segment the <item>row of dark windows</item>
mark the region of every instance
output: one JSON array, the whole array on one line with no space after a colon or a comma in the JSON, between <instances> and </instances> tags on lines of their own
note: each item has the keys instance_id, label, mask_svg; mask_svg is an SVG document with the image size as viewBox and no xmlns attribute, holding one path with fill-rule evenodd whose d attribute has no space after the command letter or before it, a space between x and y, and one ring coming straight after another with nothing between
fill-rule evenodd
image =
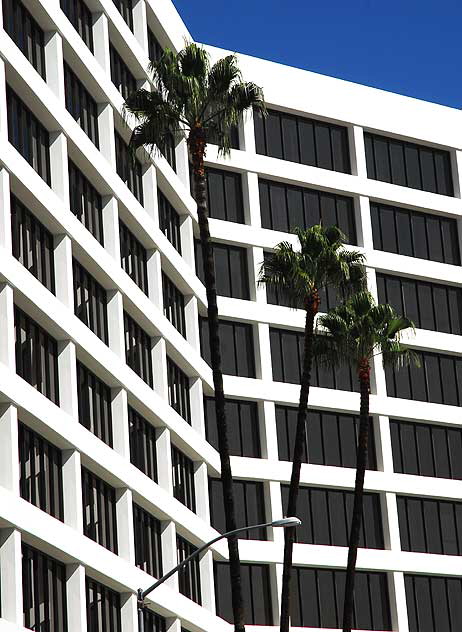
<instances>
[{"instance_id":1,"label":"row of dark windows","mask_svg":"<svg viewBox=\"0 0 462 632\"><path fill-rule=\"evenodd\" d=\"M152 349L151 338L138 323L124 311L124 331L125 339L126 361L127 365L144 381L153 389L153 378L152 357L151 353Z\"/></svg>"},{"instance_id":2,"label":"row of dark windows","mask_svg":"<svg viewBox=\"0 0 462 632\"><path fill-rule=\"evenodd\" d=\"M206 168L207 198L209 214L211 218L235 222L240 223L244 223L244 212L241 174L233 172L210 168Z\"/></svg>"},{"instance_id":3,"label":"row of dark windows","mask_svg":"<svg viewBox=\"0 0 462 632\"><path fill-rule=\"evenodd\" d=\"M19 0L3 0L3 28L37 71L45 81L46 78L44 36L44 32L23 3Z\"/></svg>"},{"instance_id":4,"label":"row of dark windows","mask_svg":"<svg viewBox=\"0 0 462 632\"><path fill-rule=\"evenodd\" d=\"M121 264L123 269L146 295L148 294L147 259L147 251L141 243L123 222L119 220L120 249L121 259Z\"/></svg>"},{"instance_id":5,"label":"row of dark windows","mask_svg":"<svg viewBox=\"0 0 462 632\"><path fill-rule=\"evenodd\" d=\"M132 155L128 146L122 138L119 133L115 132L116 169L116 172L141 205L143 205L142 167L140 161Z\"/></svg>"},{"instance_id":6,"label":"row of dark windows","mask_svg":"<svg viewBox=\"0 0 462 632\"><path fill-rule=\"evenodd\" d=\"M86 367L81 363L77 361L77 378L78 408L79 422L86 428L105 443L111 447L113 446L112 416L111 407L111 389L100 379Z\"/></svg>"},{"instance_id":7,"label":"row of dark windows","mask_svg":"<svg viewBox=\"0 0 462 632\"><path fill-rule=\"evenodd\" d=\"M82 468L82 488L83 510L83 529L84 535L116 554L118 553L117 532L116 503L116 493L114 488L85 468Z\"/></svg>"},{"instance_id":8,"label":"row of dark windows","mask_svg":"<svg viewBox=\"0 0 462 632\"><path fill-rule=\"evenodd\" d=\"M69 20L76 30L83 41L93 54L93 36L92 25L93 21L91 12L83 0L60 0L60 4L61 8Z\"/></svg>"},{"instance_id":9,"label":"row of dark windows","mask_svg":"<svg viewBox=\"0 0 462 632\"><path fill-rule=\"evenodd\" d=\"M267 522L266 517L263 484L262 482L246 481L233 479L233 489L234 501L236 509L236 528L246 527L244 526L263 524ZM226 532L226 522L224 509L223 486L221 479L217 478L209 478L210 519L211 525L222 534ZM250 539L263 540L267 539L267 532L266 528L261 528L241 533L239 538Z\"/></svg>"},{"instance_id":10,"label":"row of dark windows","mask_svg":"<svg viewBox=\"0 0 462 632\"><path fill-rule=\"evenodd\" d=\"M191 425L191 410L189 388L189 378L167 355L167 376L168 400L171 407Z\"/></svg>"},{"instance_id":11,"label":"row of dark windows","mask_svg":"<svg viewBox=\"0 0 462 632\"><path fill-rule=\"evenodd\" d=\"M133 32L133 23L132 4L132 0L113 0L113 2L119 12L122 16L124 20Z\"/></svg>"},{"instance_id":12,"label":"row of dark windows","mask_svg":"<svg viewBox=\"0 0 462 632\"><path fill-rule=\"evenodd\" d=\"M133 504L134 539L135 543L135 565L154 577L160 578L162 574L161 522L151 514L138 505Z\"/></svg>"},{"instance_id":13,"label":"row of dark windows","mask_svg":"<svg viewBox=\"0 0 462 632\"><path fill-rule=\"evenodd\" d=\"M194 478L194 462L176 447L172 445L172 451L171 449L172 459L173 487L173 494L176 499L194 512L196 511L195 485Z\"/></svg>"},{"instance_id":14,"label":"row of dark windows","mask_svg":"<svg viewBox=\"0 0 462 632\"><path fill-rule=\"evenodd\" d=\"M111 78L112 82L125 100L137 89L137 83L135 78L123 60L123 59L114 46L110 43L110 60Z\"/></svg>"},{"instance_id":15,"label":"row of dark windows","mask_svg":"<svg viewBox=\"0 0 462 632\"><path fill-rule=\"evenodd\" d=\"M179 591L184 595L190 599L201 605L201 594L200 567L199 558L197 557L178 571L178 577ZM197 548L181 536L177 535L177 562L180 563L195 552Z\"/></svg>"},{"instance_id":16,"label":"row of dark windows","mask_svg":"<svg viewBox=\"0 0 462 632\"><path fill-rule=\"evenodd\" d=\"M226 399L225 404L229 449L230 455L257 458L261 457L260 436L257 402L244 401ZM219 444L219 431L217 426L215 406L215 401L213 397L204 397L204 413L206 436L207 440L214 448L218 450Z\"/></svg>"},{"instance_id":17,"label":"row of dark windows","mask_svg":"<svg viewBox=\"0 0 462 632\"><path fill-rule=\"evenodd\" d=\"M96 102L77 76L71 69L67 63L64 63L65 97L66 108L97 148L99 148L98 119L98 110Z\"/></svg>"},{"instance_id":18,"label":"row of dark windows","mask_svg":"<svg viewBox=\"0 0 462 632\"><path fill-rule=\"evenodd\" d=\"M173 206L162 192L159 189L157 193L158 199L159 227L176 250L181 254L181 244L180 223L180 219L179 215Z\"/></svg>"},{"instance_id":19,"label":"row of dark windows","mask_svg":"<svg viewBox=\"0 0 462 632\"><path fill-rule=\"evenodd\" d=\"M130 460L133 465L154 481L157 482L157 464L156 441L156 435L154 426L141 416L139 413L129 406L128 409L129 431L130 453Z\"/></svg>"},{"instance_id":20,"label":"row of dark windows","mask_svg":"<svg viewBox=\"0 0 462 632\"><path fill-rule=\"evenodd\" d=\"M181 334L186 338L186 326L184 296L176 286L165 273L162 272L163 307L164 315Z\"/></svg>"},{"instance_id":21,"label":"row of dark windows","mask_svg":"<svg viewBox=\"0 0 462 632\"><path fill-rule=\"evenodd\" d=\"M71 160L69 160L69 182L70 204L70 210L99 242L104 246L103 231L102 197L96 189Z\"/></svg>"},{"instance_id":22,"label":"row of dark windows","mask_svg":"<svg viewBox=\"0 0 462 632\"><path fill-rule=\"evenodd\" d=\"M235 246L214 242L212 246L216 278L216 286L217 294L223 296L247 300L250 298L249 276L247 258L247 249L242 247ZM196 273L200 280L205 284L205 274L201 243L199 240L195 240L195 253Z\"/></svg>"},{"instance_id":23,"label":"row of dark windows","mask_svg":"<svg viewBox=\"0 0 462 632\"><path fill-rule=\"evenodd\" d=\"M432 632L439 630L446 632L456 632L462 628L462 577L444 577L404 574L406 596L409 626L409 632Z\"/></svg>"},{"instance_id":24,"label":"row of dark windows","mask_svg":"<svg viewBox=\"0 0 462 632\"><path fill-rule=\"evenodd\" d=\"M254 343L252 325L244 323L220 320L219 325L219 329L220 347L223 373L225 374L255 378L255 368ZM201 352L203 358L209 364L211 363L210 346L209 342L208 323L206 318L200 317L199 324Z\"/></svg>"},{"instance_id":25,"label":"row of dark windows","mask_svg":"<svg viewBox=\"0 0 462 632\"><path fill-rule=\"evenodd\" d=\"M109 342L107 312L107 297L106 290L96 280L80 263L73 259L74 302L74 307L75 315L94 333L107 345Z\"/></svg>"}]
</instances>

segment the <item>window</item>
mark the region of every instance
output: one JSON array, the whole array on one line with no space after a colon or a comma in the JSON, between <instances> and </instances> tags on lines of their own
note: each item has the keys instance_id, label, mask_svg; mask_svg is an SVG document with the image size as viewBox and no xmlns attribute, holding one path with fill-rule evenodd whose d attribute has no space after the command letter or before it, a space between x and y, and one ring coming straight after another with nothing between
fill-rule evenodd
<instances>
[{"instance_id":1,"label":"window","mask_svg":"<svg viewBox=\"0 0 462 632\"><path fill-rule=\"evenodd\" d=\"M386 384L388 396L458 406L462 406L462 359L458 356L416 351L420 359L421 367L408 366L397 369L393 367L385 367Z\"/></svg>"},{"instance_id":2,"label":"window","mask_svg":"<svg viewBox=\"0 0 462 632\"><path fill-rule=\"evenodd\" d=\"M409 626L409 632L433 632L440 630L446 632L458 632L462 625L462 577L445 577L405 574L404 576Z\"/></svg>"},{"instance_id":3,"label":"window","mask_svg":"<svg viewBox=\"0 0 462 632\"><path fill-rule=\"evenodd\" d=\"M225 409L227 425L229 449L230 455L237 456L261 458L258 412L257 402L226 399L225 404ZM206 436L207 440L214 448L218 450L218 431L216 418L215 401L213 397L204 397L204 409Z\"/></svg>"},{"instance_id":4,"label":"window","mask_svg":"<svg viewBox=\"0 0 462 632\"><path fill-rule=\"evenodd\" d=\"M230 128L230 134L229 132L230 140L230 149L240 149L239 138L239 125L232 125ZM207 144L219 144L218 136L209 129L207 140Z\"/></svg>"},{"instance_id":5,"label":"window","mask_svg":"<svg viewBox=\"0 0 462 632\"><path fill-rule=\"evenodd\" d=\"M19 421L19 457L20 479L20 494L22 498L59 520L64 521L63 498L62 462L61 451Z\"/></svg>"},{"instance_id":6,"label":"window","mask_svg":"<svg viewBox=\"0 0 462 632\"><path fill-rule=\"evenodd\" d=\"M325 122L268 109L268 117L263 117L261 113L254 111L254 120L256 149L257 153L298 163L351 174L348 139L348 132L346 127Z\"/></svg>"},{"instance_id":7,"label":"window","mask_svg":"<svg viewBox=\"0 0 462 632\"><path fill-rule=\"evenodd\" d=\"M14 312L15 324L15 348L16 370L17 374L54 403L59 406L58 361L57 342L31 318L15 306Z\"/></svg>"},{"instance_id":8,"label":"window","mask_svg":"<svg viewBox=\"0 0 462 632\"><path fill-rule=\"evenodd\" d=\"M173 496L192 511L196 511L195 489L194 478L194 464L192 460L182 453L179 449L172 445L172 461L173 483Z\"/></svg>"},{"instance_id":9,"label":"window","mask_svg":"<svg viewBox=\"0 0 462 632\"><path fill-rule=\"evenodd\" d=\"M293 626L332 628L341 628L343 613L343 603L346 571L342 570L319 569L313 568L294 567L292 573L291 621ZM378 630L392 630L387 579L386 573L377 573L356 571L355 580L355 591L353 625L353 629ZM312 598L307 600L306 596L311 594Z\"/></svg>"},{"instance_id":10,"label":"window","mask_svg":"<svg viewBox=\"0 0 462 632\"><path fill-rule=\"evenodd\" d=\"M116 166L117 173L122 180L127 186L141 205L143 206L142 167L139 160L131 155L127 145L119 134L115 132Z\"/></svg>"},{"instance_id":11,"label":"window","mask_svg":"<svg viewBox=\"0 0 462 632\"><path fill-rule=\"evenodd\" d=\"M371 203L371 217L374 249L454 265L460 265L461 261L459 247L457 223L455 219L376 203Z\"/></svg>"},{"instance_id":12,"label":"window","mask_svg":"<svg viewBox=\"0 0 462 632\"><path fill-rule=\"evenodd\" d=\"M130 460L132 464L157 483L157 470L156 439L155 428L137 412L129 406L128 409L129 431L130 447Z\"/></svg>"},{"instance_id":13,"label":"window","mask_svg":"<svg viewBox=\"0 0 462 632\"><path fill-rule=\"evenodd\" d=\"M155 613L147 607L143 608L144 629L152 632L166 632L166 621L164 617Z\"/></svg>"},{"instance_id":14,"label":"window","mask_svg":"<svg viewBox=\"0 0 462 632\"><path fill-rule=\"evenodd\" d=\"M107 345L109 341L108 332L107 309L107 298L106 291L86 269L73 258L74 299L74 305L75 315L94 333Z\"/></svg>"},{"instance_id":15,"label":"window","mask_svg":"<svg viewBox=\"0 0 462 632\"><path fill-rule=\"evenodd\" d=\"M134 533L135 549L135 565L154 577L160 578L162 574L161 524L160 521L136 504L133 504Z\"/></svg>"},{"instance_id":16,"label":"window","mask_svg":"<svg viewBox=\"0 0 462 632\"><path fill-rule=\"evenodd\" d=\"M15 258L48 289L55 294L54 253L53 235L45 227L15 196L11 194L12 251Z\"/></svg>"},{"instance_id":17,"label":"window","mask_svg":"<svg viewBox=\"0 0 462 632\"><path fill-rule=\"evenodd\" d=\"M61 8L77 31L81 38L93 54L92 14L83 0L60 0Z\"/></svg>"},{"instance_id":18,"label":"window","mask_svg":"<svg viewBox=\"0 0 462 632\"><path fill-rule=\"evenodd\" d=\"M68 161L69 169L70 207L71 211L95 238L104 246L103 233L102 202L102 197L90 182L76 166L71 160Z\"/></svg>"},{"instance_id":19,"label":"window","mask_svg":"<svg viewBox=\"0 0 462 632\"><path fill-rule=\"evenodd\" d=\"M240 223L245 223L244 216L242 185L241 174L212 168L206 168L207 192L207 200L209 216L213 218Z\"/></svg>"},{"instance_id":20,"label":"window","mask_svg":"<svg viewBox=\"0 0 462 632\"><path fill-rule=\"evenodd\" d=\"M169 404L187 423L191 424L191 418L190 397L189 390L190 386L189 381L189 377L167 356L168 399Z\"/></svg>"},{"instance_id":21,"label":"window","mask_svg":"<svg viewBox=\"0 0 462 632\"><path fill-rule=\"evenodd\" d=\"M150 61L154 63L160 60L163 53L163 50L152 30L148 27L147 31L148 33L148 54Z\"/></svg>"},{"instance_id":22,"label":"window","mask_svg":"<svg viewBox=\"0 0 462 632\"><path fill-rule=\"evenodd\" d=\"M353 511L354 492L334 489L307 487L301 486L299 492L297 511L297 515L303 523L296 531L296 541L300 543L347 547ZM364 493L363 500L363 517L359 544L360 548L377 549L383 549L384 545L379 495L372 493ZM284 512L288 505L289 485L281 485L283 508Z\"/></svg>"},{"instance_id":23,"label":"window","mask_svg":"<svg viewBox=\"0 0 462 632\"><path fill-rule=\"evenodd\" d=\"M393 455L394 472L423 476L427 476L462 480L462 429L457 427L409 422L390 418L390 425Z\"/></svg>"},{"instance_id":24,"label":"window","mask_svg":"<svg viewBox=\"0 0 462 632\"><path fill-rule=\"evenodd\" d=\"M215 270L217 294L228 297L249 300L250 298L248 265L247 262L247 249L222 243L212 243ZM200 280L205 284L205 274L201 243L199 240L195 240L195 249L196 273Z\"/></svg>"},{"instance_id":25,"label":"window","mask_svg":"<svg viewBox=\"0 0 462 632\"><path fill-rule=\"evenodd\" d=\"M366 132L364 136L368 177L372 179L449 196L454 196L451 166L450 152L413 143Z\"/></svg>"},{"instance_id":26,"label":"window","mask_svg":"<svg viewBox=\"0 0 462 632\"><path fill-rule=\"evenodd\" d=\"M92 433L112 448L113 445L111 402L111 391L108 386L81 363L77 361L77 378L78 400L79 422Z\"/></svg>"},{"instance_id":27,"label":"window","mask_svg":"<svg viewBox=\"0 0 462 632\"><path fill-rule=\"evenodd\" d=\"M99 582L98 582L86 576L86 599L87 621L87 632L122 632L121 619L121 612L120 595Z\"/></svg>"},{"instance_id":28,"label":"window","mask_svg":"<svg viewBox=\"0 0 462 632\"><path fill-rule=\"evenodd\" d=\"M50 147L49 134L46 129L11 88L7 85L6 91L7 95L8 138L10 142L47 184L51 187L51 177L49 147Z\"/></svg>"},{"instance_id":29,"label":"window","mask_svg":"<svg viewBox=\"0 0 462 632\"><path fill-rule=\"evenodd\" d=\"M65 94L66 108L97 148L99 148L98 125L98 115L96 102L80 80L65 61L64 64Z\"/></svg>"},{"instance_id":30,"label":"window","mask_svg":"<svg viewBox=\"0 0 462 632\"><path fill-rule=\"evenodd\" d=\"M356 468L356 459L358 436L359 418L353 415L341 413L309 410L305 425L303 462L322 465ZM279 459L286 461L292 460L296 429L298 409L294 407L276 405L275 409ZM372 417L369 421L368 469L376 470L376 455Z\"/></svg>"},{"instance_id":31,"label":"window","mask_svg":"<svg viewBox=\"0 0 462 632\"><path fill-rule=\"evenodd\" d=\"M237 528L258 524L266 523L263 482L259 482L238 480L233 479L233 490ZM221 479L217 478L209 478L210 519L211 525L222 534L226 532L226 522L224 509L223 492L223 485ZM260 528L239 534L239 537L244 539L267 540L267 532L266 528Z\"/></svg>"},{"instance_id":32,"label":"window","mask_svg":"<svg viewBox=\"0 0 462 632\"><path fill-rule=\"evenodd\" d=\"M158 190L158 198L159 220L160 229L165 235L176 250L181 254L180 218L178 213L159 189Z\"/></svg>"},{"instance_id":33,"label":"window","mask_svg":"<svg viewBox=\"0 0 462 632\"><path fill-rule=\"evenodd\" d=\"M462 335L462 288L455 286L450 286L437 283L431 283L414 279L376 273L379 302L391 304L399 314L405 315L412 320L417 328L426 329L454 334Z\"/></svg>"},{"instance_id":34,"label":"window","mask_svg":"<svg viewBox=\"0 0 462 632\"><path fill-rule=\"evenodd\" d=\"M273 625L272 603L270 586L269 567L264 564L249 564L241 563L241 580L244 604L245 620L245 625ZM217 615L229 622L233 623L233 615L230 586L231 582L229 566L229 562L216 562L214 566L216 610Z\"/></svg>"},{"instance_id":35,"label":"window","mask_svg":"<svg viewBox=\"0 0 462 632\"><path fill-rule=\"evenodd\" d=\"M68 627L67 616L66 587L66 570L63 564L22 542L22 574L24 626L30 629L51 632L67 632Z\"/></svg>"},{"instance_id":36,"label":"window","mask_svg":"<svg viewBox=\"0 0 462 632\"><path fill-rule=\"evenodd\" d=\"M3 27L7 33L44 80L46 79L45 57L44 42L44 32L25 6L20 0L3 0Z\"/></svg>"},{"instance_id":37,"label":"window","mask_svg":"<svg viewBox=\"0 0 462 632\"><path fill-rule=\"evenodd\" d=\"M176 154L175 139L172 134L165 135L165 137L163 142L159 148L164 157L173 170L176 171Z\"/></svg>"},{"instance_id":38,"label":"window","mask_svg":"<svg viewBox=\"0 0 462 632\"><path fill-rule=\"evenodd\" d=\"M153 377L151 347L151 340L148 334L124 311L124 326L125 338L126 362L131 369L144 381L153 389Z\"/></svg>"},{"instance_id":39,"label":"window","mask_svg":"<svg viewBox=\"0 0 462 632\"><path fill-rule=\"evenodd\" d=\"M132 4L132 0L113 0L114 4L119 12L122 16L124 20L133 32L133 23Z\"/></svg>"},{"instance_id":40,"label":"window","mask_svg":"<svg viewBox=\"0 0 462 632\"><path fill-rule=\"evenodd\" d=\"M186 326L184 306L184 296L176 286L163 271L162 273L163 305L164 315L181 334L186 338Z\"/></svg>"},{"instance_id":41,"label":"window","mask_svg":"<svg viewBox=\"0 0 462 632\"><path fill-rule=\"evenodd\" d=\"M397 502L401 544L401 549L405 551L462 556L462 503L438 499L401 496L397 496Z\"/></svg>"},{"instance_id":42,"label":"window","mask_svg":"<svg viewBox=\"0 0 462 632\"><path fill-rule=\"evenodd\" d=\"M220 326L219 330L222 371L228 375L237 375L241 377L255 377L255 360L252 325L245 323L238 323L228 320L220 320ZM203 359L210 365L211 363L209 333L207 319L200 317L199 322L199 330L201 342L201 351Z\"/></svg>"},{"instance_id":43,"label":"window","mask_svg":"<svg viewBox=\"0 0 462 632\"><path fill-rule=\"evenodd\" d=\"M325 226L337 225L345 235L347 243L355 245L357 241L354 209L353 198L267 180L259 179L259 193L262 228L286 232L292 232L297 227L307 229L321 222Z\"/></svg>"},{"instance_id":44,"label":"window","mask_svg":"<svg viewBox=\"0 0 462 632\"><path fill-rule=\"evenodd\" d=\"M112 44L110 44L110 57L111 79L113 83L126 101L131 93L135 92L137 88L137 83L135 78L125 63L120 55Z\"/></svg>"},{"instance_id":45,"label":"window","mask_svg":"<svg viewBox=\"0 0 462 632\"><path fill-rule=\"evenodd\" d=\"M302 368L304 341L304 333L279 329L270 328L270 340L272 360L273 380L287 383L300 384ZM325 388L330 388L357 392L359 388L358 381L351 367L342 365L333 369L317 365L314 360L311 375L311 386Z\"/></svg>"},{"instance_id":46,"label":"window","mask_svg":"<svg viewBox=\"0 0 462 632\"><path fill-rule=\"evenodd\" d=\"M199 558L197 557L178 571L179 592L200 605L201 605L201 595L200 572ZM179 564L198 549L182 537L177 535L177 561Z\"/></svg>"},{"instance_id":47,"label":"window","mask_svg":"<svg viewBox=\"0 0 462 632\"><path fill-rule=\"evenodd\" d=\"M104 481L86 469L82 467L82 486L84 535L116 554L118 549L117 544L116 497L114 488Z\"/></svg>"},{"instance_id":48,"label":"window","mask_svg":"<svg viewBox=\"0 0 462 632\"><path fill-rule=\"evenodd\" d=\"M147 296L148 294L147 263L147 251L141 243L133 234L124 223L119 220L120 247L121 253L121 264L123 269Z\"/></svg>"}]
</instances>

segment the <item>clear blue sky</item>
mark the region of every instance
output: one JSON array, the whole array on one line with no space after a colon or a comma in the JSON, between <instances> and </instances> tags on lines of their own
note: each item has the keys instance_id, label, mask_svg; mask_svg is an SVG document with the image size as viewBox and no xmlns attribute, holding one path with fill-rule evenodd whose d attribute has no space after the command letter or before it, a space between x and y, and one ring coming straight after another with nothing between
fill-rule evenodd
<instances>
[{"instance_id":1,"label":"clear blue sky","mask_svg":"<svg viewBox=\"0 0 462 632\"><path fill-rule=\"evenodd\" d=\"M172 0L195 40L367 85L462 109L462 0L199 0Z\"/></svg>"}]
</instances>

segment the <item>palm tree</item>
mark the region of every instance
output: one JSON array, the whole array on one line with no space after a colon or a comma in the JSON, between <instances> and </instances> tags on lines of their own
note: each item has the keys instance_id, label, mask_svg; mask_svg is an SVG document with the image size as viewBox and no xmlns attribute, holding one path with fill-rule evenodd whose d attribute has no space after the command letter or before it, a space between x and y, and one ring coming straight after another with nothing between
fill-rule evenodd
<instances>
[{"instance_id":1,"label":"palm tree","mask_svg":"<svg viewBox=\"0 0 462 632\"><path fill-rule=\"evenodd\" d=\"M235 55L228 55L210 66L209 54L201 47L191 43L178 53L166 50L158 61L150 65L152 90L139 89L128 97L124 106L125 112L135 116L137 123L131 138L131 145L135 150L143 145L151 153L159 150L173 137L176 141L186 137L192 166L193 188L196 202L204 267L207 302L209 335L214 386L224 504L227 531L235 530L236 523L222 375L214 259L209 230L204 161L207 143L212 138L224 154L229 152L231 130L250 107L265 113L262 90L253 83L242 80ZM228 539L234 624L236 631L244 631L244 613L241 587L239 555L237 537Z\"/></svg>"},{"instance_id":2,"label":"palm tree","mask_svg":"<svg viewBox=\"0 0 462 632\"><path fill-rule=\"evenodd\" d=\"M412 361L417 362L417 356L406 346L399 342L403 331L414 326L410 320L397 314L389 304L377 304L369 292L363 291L353 296L342 305L319 317L318 326L328 335L316 336L315 351L318 360L332 366L345 363L356 367L360 388L360 413L353 511L349 537L349 544L343 612L343 632L351 632L353 621L355 568L363 513L363 499L364 479L368 455L369 413L369 400L371 363L375 355L382 355L384 365L398 365Z\"/></svg>"},{"instance_id":3,"label":"palm tree","mask_svg":"<svg viewBox=\"0 0 462 632\"><path fill-rule=\"evenodd\" d=\"M303 363L292 469L287 510L287 516L296 516L301 464L302 463L307 406L310 386L313 354L314 326L320 303L319 291L326 286L333 286L342 293L363 287L365 276L363 255L355 251L347 251L343 244L345 237L336 226L325 228L319 224L305 230L295 229L300 245L300 250L295 250L291 243L285 242L278 244L272 254L261 266L259 281L278 291L293 308L300 308L306 310L304 337ZM280 632L289 632L290 597L290 587L293 545L295 537L295 528L287 528L285 532L283 579L281 601Z\"/></svg>"}]
</instances>

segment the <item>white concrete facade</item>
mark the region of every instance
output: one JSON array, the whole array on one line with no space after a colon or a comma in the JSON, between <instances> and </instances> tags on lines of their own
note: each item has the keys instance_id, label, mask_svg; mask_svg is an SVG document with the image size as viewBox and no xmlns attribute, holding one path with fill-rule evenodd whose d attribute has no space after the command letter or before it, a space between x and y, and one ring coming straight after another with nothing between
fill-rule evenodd
<instances>
[{"instance_id":1,"label":"white concrete facade","mask_svg":"<svg viewBox=\"0 0 462 632\"><path fill-rule=\"evenodd\" d=\"M119 114L124 100L109 79L109 35L140 84L147 79L146 23L161 43L180 50L189 33L169 0L138 0L132 34L111 0L92 0L87 3L94 16L95 55L91 54L55 0L33 0L27 6L46 33L47 83L42 79L5 32L0 29L0 549L1 609L0 629L22 631L21 539L67 564L69 632L86 632L84 574L88 573L123 595L122 632L136 632L135 591L153 580L134 565L131 499L163 521L162 547L165 572L176 563L175 532L199 546L217 534L209 523L207 475L219 474L219 454L205 441L202 395L212 393L212 372L200 356L197 313L205 313L205 290L195 273L192 239L197 232L196 206L190 195L185 143L177 147L177 175L162 156L146 161L143 179L146 208L141 206L115 172L114 126L128 138ZM257 59L238 56L244 78L262 86L269 107L339 123L349 127L352 176L257 155L251 114L241 125L241 150L232 150L229 158L218 157L215 147L208 147L207 164L242 173L247 226L210 219L212 238L249 248L251 301L219 298L220 316L254 324L258 379L224 376L226 395L259 402L263 459L232 458L234 477L265 482L268 520L282 517L280 484L290 481L290 463L277 461L274 403L297 405L299 387L272 381L269 326L302 329L304 314L266 303L266 294L254 281L264 250L291 236L261 228L258 191L258 176L354 196L357 204L358 248L365 253L373 291L376 269L454 285L461 284L460 268L373 250L369 200L388 202L457 219L462 245L462 112ZM366 472L365 489L381 494L387 550L360 550L357 568L388 572L393 629L408 632L403 572L446 575L462 575L461 557L401 552L398 526L396 493L462 500L462 482L394 474L388 417L462 426L459 408L387 397L382 369L377 362L371 408L376 430L379 470ZM456 197L447 197L367 179L363 135L365 129L450 150ZM64 525L19 497L18 418L64 451L65 511ZM21 307L59 341L60 408L19 378L15 370L13 303ZM16 194L55 236L56 297L43 287L11 254L10 190ZM51 163L51 189L7 140L5 82L11 85L52 134ZM216 616L211 555L201 561L203 608L179 594L174 581L150 595L151 607L179 629L179 624L191 632L230 630L232 626ZM86 466L117 489L118 557L82 535L80 465ZM109 448L78 423L75 357L80 358L111 387L113 396L114 449ZM73 313L72 253L108 291L109 347L104 344ZM84 171L104 197L104 249L69 210L67 155ZM65 108L63 57L86 84L99 105L99 152ZM157 428L158 485L129 463L127 401ZM153 339L154 391L125 364L122 308L129 312ZM119 216L150 252L148 298L120 267ZM241 561L266 563L270 566L273 608L278 613L282 555L281 532L270 534L269 542L240 541ZM196 463L197 516L173 498L170 453L171 441ZM168 405L166 390L166 353L191 377L192 427ZM160 274L161 266L187 298L187 341L180 335L163 314ZM182 215L183 258L176 251L159 228L156 185ZM297 544L293 561L299 565L341 568L346 564L347 549ZM301 483L349 489L354 487L354 470L303 464ZM312 388L309 402L313 408L357 413L359 394ZM462 354L461 336L418 330L412 343L416 348ZM212 549L215 560L227 559L227 547L222 542ZM225 51L210 47L212 58L222 57Z\"/></svg>"}]
</instances>

